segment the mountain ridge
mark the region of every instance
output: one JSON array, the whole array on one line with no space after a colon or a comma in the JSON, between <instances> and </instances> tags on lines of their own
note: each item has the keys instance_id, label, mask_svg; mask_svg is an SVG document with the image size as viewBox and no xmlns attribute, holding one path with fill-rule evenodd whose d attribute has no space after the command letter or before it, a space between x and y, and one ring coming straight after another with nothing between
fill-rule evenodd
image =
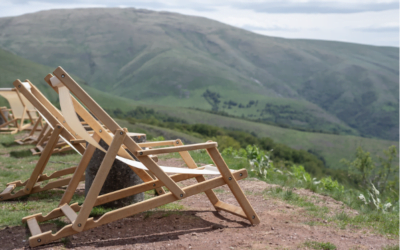
<instances>
[{"instance_id":1,"label":"mountain ridge","mask_svg":"<svg viewBox=\"0 0 400 250\"><path fill-rule=\"evenodd\" d=\"M316 129L337 133L398 140L398 48L372 46L329 41L267 37L201 17L195 17L167 12L130 9L84 9L45 11L18 17L0 18L0 46L18 55L39 63L53 67L61 65L68 71L80 77L92 87L116 95L155 104L216 110L251 119L309 129ZM249 105L252 101L258 105Z\"/></svg>"}]
</instances>

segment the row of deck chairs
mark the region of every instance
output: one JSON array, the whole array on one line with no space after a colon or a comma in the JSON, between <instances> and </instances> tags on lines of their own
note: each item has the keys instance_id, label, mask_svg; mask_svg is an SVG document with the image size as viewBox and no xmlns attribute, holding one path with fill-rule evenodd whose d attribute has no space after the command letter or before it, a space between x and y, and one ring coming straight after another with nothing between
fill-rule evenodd
<instances>
[{"instance_id":1,"label":"row of deck chairs","mask_svg":"<svg viewBox=\"0 0 400 250\"><path fill-rule=\"evenodd\" d=\"M36 145L30 149L33 155L39 155L43 152L44 148L48 141L53 130L52 129L38 112L34 105L23 95L18 90L18 88L0 88L0 95L8 101L10 108L4 107L0 107L0 116L4 122L0 126L0 134L15 134L22 131L30 131L28 135L20 139L15 140L15 142L21 145L31 144ZM61 139L57 144L52 153L58 153L72 150L72 148Z\"/></svg>"},{"instance_id":2,"label":"row of deck chairs","mask_svg":"<svg viewBox=\"0 0 400 250\"><path fill-rule=\"evenodd\" d=\"M246 219L252 224L260 223L258 216L244 194L237 181L247 177L247 169L235 170L230 170L217 149L217 143L212 141L184 146L180 139L152 142L136 143L131 137L126 128L122 128L72 79L66 71L59 67L52 74L46 75L45 80L59 95L61 111L56 108L31 82L17 80L13 83L16 89L33 105L52 131L39 159L29 179L25 181L15 181L7 184L7 188L0 194L0 201L6 200L62 186L67 186L58 206L46 215L39 213L22 218L22 222L27 222L31 235L28 243L33 247L49 243L61 238L94 228L147 210L204 192L217 211L225 211ZM98 196L115 159L124 162L143 180L143 184L136 185ZM79 164L51 174L43 174L52 153L60 138L82 156ZM76 203L70 204L79 183L84 180L86 168L96 148L106 153L93 182L82 205ZM158 193L156 197L108 212L96 220L90 216L93 207L153 189ZM158 165L156 155L178 152L186 164L187 168L182 168L163 166ZM55 233L41 231L39 223L64 216L71 222ZM240 206L228 204L218 199L213 189L227 184ZM214 162L214 166L210 165L198 167L188 151L205 149ZM198 183L185 187L178 186L178 182L195 177ZM110 146L107 151L98 144L101 139ZM77 114L92 130L91 134L83 125ZM54 180L41 187L40 183L48 180ZM68 178L59 178L69 174L74 174ZM207 180L205 176L215 176Z\"/></svg>"},{"instance_id":3,"label":"row of deck chairs","mask_svg":"<svg viewBox=\"0 0 400 250\"><path fill-rule=\"evenodd\" d=\"M22 95L14 88L0 88L0 96L4 97L8 102L11 108L4 107L0 107L0 115L3 121L3 122L0 126L0 134L14 134L20 131L26 130L28 129L35 130L38 128L32 129L31 127L36 121L40 121L38 115L33 105ZM29 123L25 123L25 121L29 121Z\"/></svg>"}]
</instances>

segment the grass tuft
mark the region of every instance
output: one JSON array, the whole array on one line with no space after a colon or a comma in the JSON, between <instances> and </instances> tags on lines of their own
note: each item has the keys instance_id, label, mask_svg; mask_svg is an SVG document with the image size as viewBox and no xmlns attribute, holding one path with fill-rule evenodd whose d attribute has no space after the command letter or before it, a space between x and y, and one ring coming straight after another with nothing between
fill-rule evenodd
<instances>
[{"instance_id":1,"label":"grass tuft","mask_svg":"<svg viewBox=\"0 0 400 250\"><path fill-rule=\"evenodd\" d=\"M329 242L321 242L311 241L307 241L303 244L307 247L317 250L334 250L338 248L333 244Z\"/></svg>"}]
</instances>

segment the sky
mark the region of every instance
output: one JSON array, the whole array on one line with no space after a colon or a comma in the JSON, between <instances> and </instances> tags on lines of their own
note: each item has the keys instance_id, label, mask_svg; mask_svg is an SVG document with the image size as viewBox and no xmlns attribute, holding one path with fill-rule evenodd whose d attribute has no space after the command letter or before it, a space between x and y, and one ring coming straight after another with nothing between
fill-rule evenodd
<instances>
[{"instance_id":1,"label":"sky","mask_svg":"<svg viewBox=\"0 0 400 250\"><path fill-rule=\"evenodd\" d=\"M130 7L160 11L166 11L209 18L230 25L268 36L340 41L380 46L394 46L399 47L399 0L251 0L247 1L241 0L188 0L184 1L176 0L153 0L147 1L141 0L137 1L119 0L72 0L68 1L54 0L0 0L0 17L16 16L43 10L58 9L87 8L96 7L100 8L111 7L126 8Z\"/></svg>"}]
</instances>

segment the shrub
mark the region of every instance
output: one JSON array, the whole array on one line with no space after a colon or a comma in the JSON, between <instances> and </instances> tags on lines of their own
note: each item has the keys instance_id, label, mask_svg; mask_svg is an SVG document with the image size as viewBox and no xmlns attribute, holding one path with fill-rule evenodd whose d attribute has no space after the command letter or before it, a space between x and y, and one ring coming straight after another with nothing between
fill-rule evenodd
<instances>
[{"instance_id":1,"label":"shrub","mask_svg":"<svg viewBox=\"0 0 400 250\"><path fill-rule=\"evenodd\" d=\"M336 191L343 192L344 190L344 186L340 185L337 180L333 181L330 176L326 178L322 178L320 181L322 186L325 190L332 191Z\"/></svg>"}]
</instances>

